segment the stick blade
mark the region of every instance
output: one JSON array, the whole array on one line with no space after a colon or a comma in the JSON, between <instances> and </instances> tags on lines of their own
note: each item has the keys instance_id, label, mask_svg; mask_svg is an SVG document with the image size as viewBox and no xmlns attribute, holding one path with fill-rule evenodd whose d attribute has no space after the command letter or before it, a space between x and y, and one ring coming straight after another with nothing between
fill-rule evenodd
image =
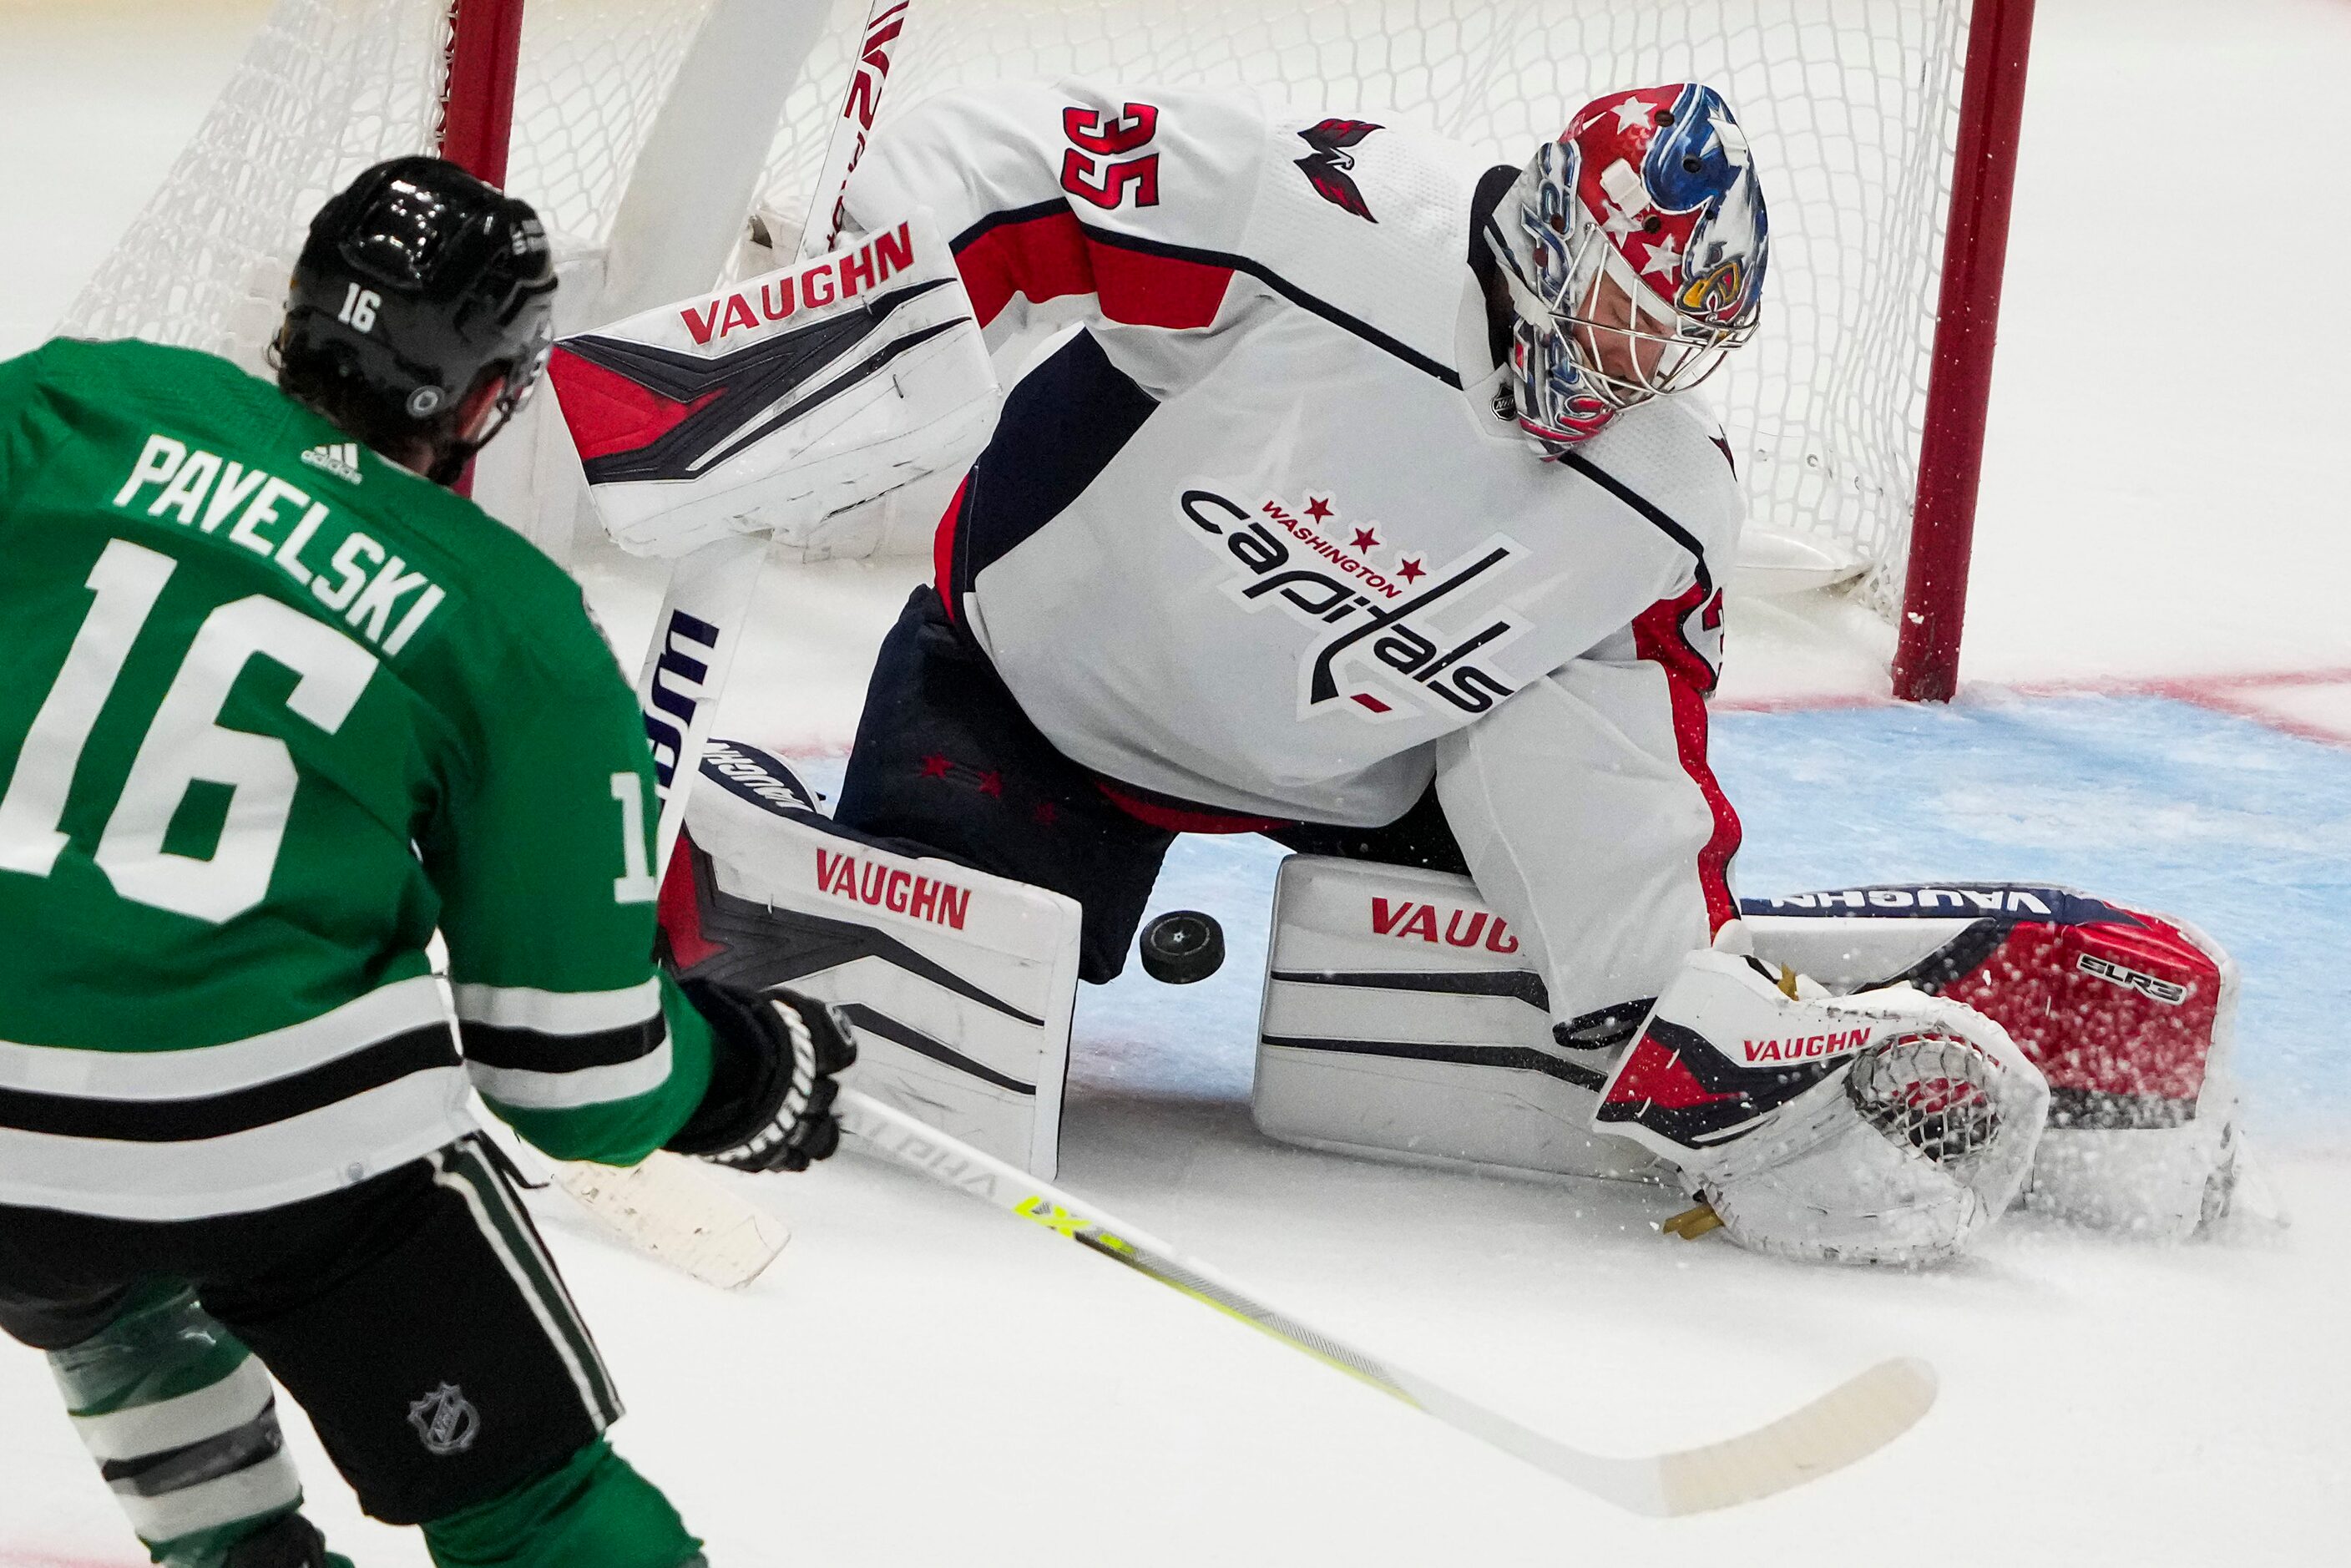
<instances>
[{"instance_id":1,"label":"stick blade","mask_svg":"<svg viewBox=\"0 0 2351 1568\"><path fill-rule=\"evenodd\" d=\"M557 1165L556 1182L604 1226L653 1257L720 1289L740 1289L758 1278L789 1242L790 1229L778 1217L747 1201L681 1158L657 1153L638 1166L623 1168L568 1162Z\"/></svg>"},{"instance_id":2,"label":"stick blade","mask_svg":"<svg viewBox=\"0 0 2351 1568\"><path fill-rule=\"evenodd\" d=\"M1729 1507L1771 1495L1839 1470L1886 1446L1923 1418L1935 1401L1938 1385L1932 1366L1921 1358L1905 1357L1880 1362L1810 1403L1765 1426L1719 1443L1664 1455L1656 1458L1656 1506L1639 1511L1675 1517Z\"/></svg>"}]
</instances>

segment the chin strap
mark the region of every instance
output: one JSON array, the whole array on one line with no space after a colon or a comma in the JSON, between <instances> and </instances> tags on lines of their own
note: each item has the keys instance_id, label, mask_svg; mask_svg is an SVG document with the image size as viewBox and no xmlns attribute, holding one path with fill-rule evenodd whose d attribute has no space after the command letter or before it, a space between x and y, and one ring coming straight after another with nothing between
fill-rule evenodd
<instances>
[{"instance_id":1,"label":"chin strap","mask_svg":"<svg viewBox=\"0 0 2351 1568\"><path fill-rule=\"evenodd\" d=\"M434 483L445 488L454 488L463 476L469 464L486 442L476 442L468 444L456 444L444 449L439 456L426 471L426 476Z\"/></svg>"},{"instance_id":2,"label":"chin strap","mask_svg":"<svg viewBox=\"0 0 2351 1568\"><path fill-rule=\"evenodd\" d=\"M443 448L425 476L434 483L449 488L457 485L472 460L507 427L536 389L545 371L548 352L544 347L517 382L514 368L509 366L494 406L496 417L479 435L468 441L453 441ZM470 394L458 404L460 411L470 400Z\"/></svg>"},{"instance_id":3,"label":"chin strap","mask_svg":"<svg viewBox=\"0 0 2351 1568\"><path fill-rule=\"evenodd\" d=\"M427 478L444 487L453 487L460 481L472 460L505 429L520 405L521 398L503 394L496 404L497 417L480 435L469 441L452 441L440 449L439 455L426 472Z\"/></svg>"}]
</instances>

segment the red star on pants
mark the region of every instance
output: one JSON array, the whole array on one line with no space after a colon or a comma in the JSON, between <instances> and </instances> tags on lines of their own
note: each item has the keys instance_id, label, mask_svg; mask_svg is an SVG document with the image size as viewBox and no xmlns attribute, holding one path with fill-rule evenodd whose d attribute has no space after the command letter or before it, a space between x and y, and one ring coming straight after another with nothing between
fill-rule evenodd
<instances>
[{"instance_id":1,"label":"red star on pants","mask_svg":"<svg viewBox=\"0 0 2351 1568\"><path fill-rule=\"evenodd\" d=\"M1353 531L1353 548L1359 552L1367 551L1380 543L1375 532L1369 528L1358 528Z\"/></svg>"},{"instance_id":2,"label":"red star on pants","mask_svg":"<svg viewBox=\"0 0 2351 1568\"><path fill-rule=\"evenodd\" d=\"M1319 521L1325 519L1331 515L1332 509L1327 500L1318 497L1310 497L1310 504L1305 509L1305 516Z\"/></svg>"},{"instance_id":3,"label":"red star on pants","mask_svg":"<svg viewBox=\"0 0 2351 1568\"><path fill-rule=\"evenodd\" d=\"M1002 794L1002 784L1000 774L995 770L987 770L981 774L977 782L979 791L989 796L1000 798Z\"/></svg>"},{"instance_id":4,"label":"red star on pants","mask_svg":"<svg viewBox=\"0 0 2351 1568\"><path fill-rule=\"evenodd\" d=\"M1033 814L1035 821L1046 825L1053 825L1058 820L1058 810L1054 803L1048 801L1036 804Z\"/></svg>"},{"instance_id":5,"label":"red star on pants","mask_svg":"<svg viewBox=\"0 0 2351 1568\"><path fill-rule=\"evenodd\" d=\"M1412 583L1426 573L1419 558L1404 558L1399 561L1398 573L1407 583Z\"/></svg>"},{"instance_id":6,"label":"red star on pants","mask_svg":"<svg viewBox=\"0 0 2351 1568\"><path fill-rule=\"evenodd\" d=\"M942 779L947 776L952 766L951 762L943 756L934 755L924 758L921 765L923 777L932 779Z\"/></svg>"}]
</instances>

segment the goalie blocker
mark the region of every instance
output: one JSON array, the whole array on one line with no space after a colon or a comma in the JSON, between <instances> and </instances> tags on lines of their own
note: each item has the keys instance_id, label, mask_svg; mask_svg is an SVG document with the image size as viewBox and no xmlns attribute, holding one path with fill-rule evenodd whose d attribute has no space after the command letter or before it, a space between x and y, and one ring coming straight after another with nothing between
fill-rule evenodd
<instances>
[{"instance_id":1,"label":"goalie blocker","mask_svg":"<svg viewBox=\"0 0 2351 1568\"><path fill-rule=\"evenodd\" d=\"M2224 953L2189 925L2059 889L2007 884L1916 884L1745 900L1742 926L1776 977L1784 966L1843 994L1904 981L1924 994L1963 1003L2002 1030L2047 1079L2053 1104L2024 1195L2030 1207L2070 1219L2161 1235L2185 1235L2226 1209L2235 1152L2236 1090L2231 1063L2235 970ZM1458 875L1299 855L1286 862L1278 885L1254 1098L1259 1127L1280 1140L1392 1159L1566 1176L1658 1177L1669 1149L1599 1121L1602 1093L1650 1003L1554 1025L1541 976L1505 922Z\"/></svg>"},{"instance_id":2,"label":"goalie blocker","mask_svg":"<svg viewBox=\"0 0 2351 1568\"><path fill-rule=\"evenodd\" d=\"M612 540L632 555L674 559L736 535L767 536L810 559L870 554L880 541L872 504L933 475L959 476L992 428L1001 394L947 244L919 212L845 243L841 249L558 341L548 369L597 512ZM934 517L944 492L922 506Z\"/></svg>"},{"instance_id":3,"label":"goalie blocker","mask_svg":"<svg viewBox=\"0 0 2351 1568\"><path fill-rule=\"evenodd\" d=\"M840 1081L1040 1177L1055 1174L1061 1106L1079 957L1080 906L1065 896L941 859L909 854L834 825L783 762L738 742L714 741L706 747L658 904L665 958L683 978L705 978L763 993L783 987L831 1004L855 1034L856 1061Z\"/></svg>"}]
</instances>

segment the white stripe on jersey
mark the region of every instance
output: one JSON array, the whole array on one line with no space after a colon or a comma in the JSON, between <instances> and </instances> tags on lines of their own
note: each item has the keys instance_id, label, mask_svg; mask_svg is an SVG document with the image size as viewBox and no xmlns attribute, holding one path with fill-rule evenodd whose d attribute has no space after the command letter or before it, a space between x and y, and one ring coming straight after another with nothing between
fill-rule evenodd
<instances>
[{"instance_id":1,"label":"white stripe on jersey","mask_svg":"<svg viewBox=\"0 0 2351 1568\"><path fill-rule=\"evenodd\" d=\"M423 975L381 988L302 1023L214 1046L160 1051L105 1051L0 1042L0 1089L103 1100L162 1101L226 1093L282 1079L411 1030L448 1023L438 979Z\"/></svg>"},{"instance_id":2,"label":"white stripe on jersey","mask_svg":"<svg viewBox=\"0 0 2351 1568\"><path fill-rule=\"evenodd\" d=\"M505 1107L533 1111L560 1111L620 1101L653 1092L666 1082L673 1063L672 1045L666 1036L653 1051L624 1062L549 1072L490 1065L471 1060L466 1068L483 1095Z\"/></svg>"},{"instance_id":3,"label":"white stripe on jersey","mask_svg":"<svg viewBox=\"0 0 2351 1568\"><path fill-rule=\"evenodd\" d=\"M588 992L558 992L537 988L469 983L454 986L457 1014L464 1021L507 1029L524 1029L549 1035L582 1035L642 1024L660 1014L662 1004L659 977L650 977L640 984L613 990Z\"/></svg>"},{"instance_id":4,"label":"white stripe on jersey","mask_svg":"<svg viewBox=\"0 0 2351 1568\"><path fill-rule=\"evenodd\" d=\"M264 1208L340 1189L413 1160L475 1129L465 1109L469 1090L465 1071L454 1063L413 1073L299 1115L216 1138L148 1142L61 1135L0 1127L0 1203L139 1220L171 1221Z\"/></svg>"}]
</instances>

